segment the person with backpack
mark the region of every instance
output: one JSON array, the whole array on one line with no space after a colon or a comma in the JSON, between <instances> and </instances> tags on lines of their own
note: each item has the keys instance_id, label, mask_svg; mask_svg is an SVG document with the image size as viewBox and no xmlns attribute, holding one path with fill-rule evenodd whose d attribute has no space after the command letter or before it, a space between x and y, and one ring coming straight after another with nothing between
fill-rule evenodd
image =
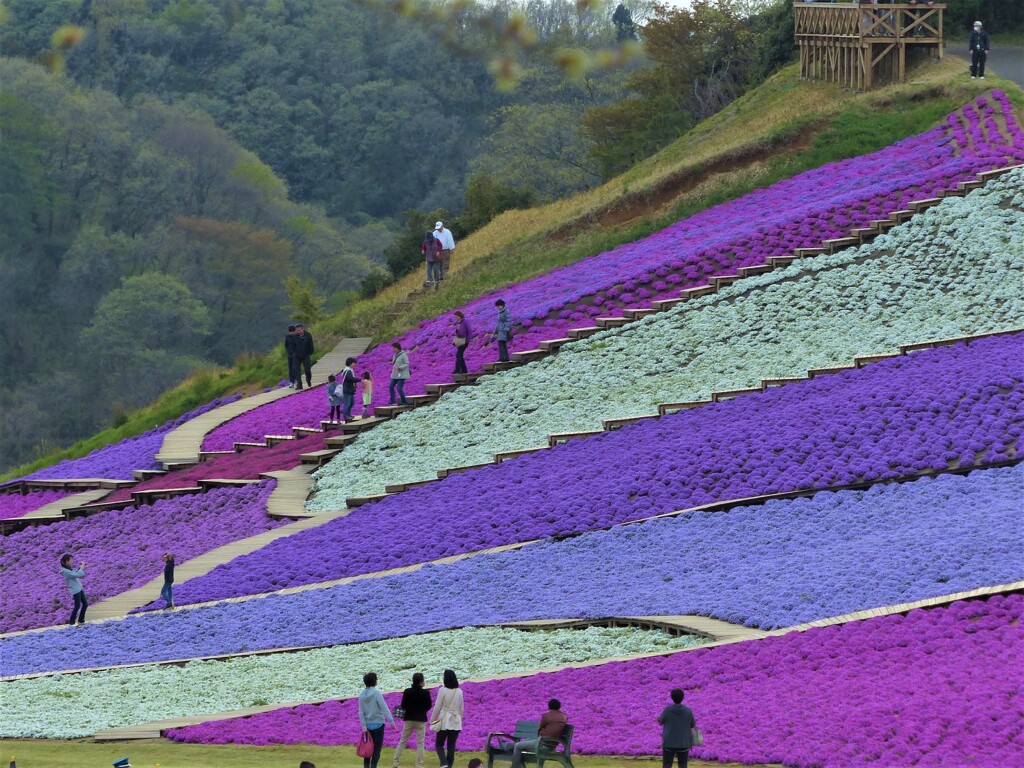
<instances>
[{"instance_id":1,"label":"person with backpack","mask_svg":"<svg viewBox=\"0 0 1024 768\"><path fill-rule=\"evenodd\" d=\"M503 299L499 299L494 303L498 310L498 316L494 335L497 340L499 355L499 362L509 362L508 344L513 338L513 334L511 316Z\"/></svg>"},{"instance_id":2,"label":"person with backpack","mask_svg":"<svg viewBox=\"0 0 1024 768\"><path fill-rule=\"evenodd\" d=\"M356 376L352 367L357 360L352 357L348 357L345 362L345 367L341 373L341 381L343 416L343 421L347 423L352 420L352 412L354 405L356 390L359 380Z\"/></svg>"},{"instance_id":3,"label":"person with backpack","mask_svg":"<svg viewBox=\"0 0 1024 768\"><path fill-rule=\"evenodd\" d=\"M427 278L425 286L437 288L441 279L442 259L442 244L435 236L433 231L429 231L424 235L421 245L421 251L424 255L426 260L426 266Z\"/></svg>"}]
</instances>

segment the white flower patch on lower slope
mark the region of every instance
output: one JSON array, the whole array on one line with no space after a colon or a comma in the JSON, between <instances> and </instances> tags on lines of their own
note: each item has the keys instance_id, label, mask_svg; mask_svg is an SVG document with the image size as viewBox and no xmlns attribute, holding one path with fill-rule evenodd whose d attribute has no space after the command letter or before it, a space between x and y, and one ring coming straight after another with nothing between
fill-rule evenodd
<instances>
[{"instance_id":1,"label":"white flower patch on lower slope","mask_svg":"<svg viewBox=\"0 0 1024 768\"><path fill-rule=\"evenodd\" d=\"M518 671L560 667L583 662L651 652L676 650L705 644L708 640L694 636L675 637L657 630L593 628L582 630L526 631L501 628L471 628L304 652L235 658L229 661L194 661L179 667L152 665L2 683L4 716L0 722L0 738L74 738L92 735L99 730L189 715L227 711L252 706L357 696L362 688L361 677L368 671L377 672L381 691L399 691L410 685L412 673L422 671L430 688L438 686L443 669L454 668L461 679L486 678Z\"/></svg>"},{"instance_id":2,"label":"white flower patch on lower slope","mask_svg":"<svg viewBox=\"0 0 1024 768\"><path fill-rule=\"evenodd\" d=\"M1024 171L1015 171L962 198L950 198L866 246L798 262L787 268L739 282L715 294L564 347L559 354L450 392L429 408L417 409L364 434L316 474L316 494L306 505L312 512L344 508L346 497L382 493L387 484L436 479L436 470L490 461L495 453L545 444L550 433L600 429L602 419L656 412L657 403L707 399L713 391L758 386L762 378L806 375L807 369L850 364L854 355L895 351L899 344L1013 328L1024 324L1024 213L1021 204Z\"/></svg>"}]
</instances>

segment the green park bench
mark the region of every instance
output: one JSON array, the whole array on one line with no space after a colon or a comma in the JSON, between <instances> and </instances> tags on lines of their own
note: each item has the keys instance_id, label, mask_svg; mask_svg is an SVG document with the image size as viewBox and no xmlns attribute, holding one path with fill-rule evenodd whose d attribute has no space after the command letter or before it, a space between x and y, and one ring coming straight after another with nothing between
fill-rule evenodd
<instances>
[{"instance_id":1,"label":"green park bench","mask_svg":"<svg viewBox=\"0 0 1024 768\"><path fill-rule=\"evenodd\" d=\"M521 720L517 722L514 734L498 733L489 733L487 737L487 768L493 768L495 761L511 762L513 757L513 747L518 741L536 739L540 722ZM574 768L571 759L571 748L574 726L568 723L564 728L562 736L556 739L545 739L535 752L524 751L522 755L523 763L536 764L538 768L542 768L545 761L555 761L569 768Z\"/></svg>"}]
</instances>

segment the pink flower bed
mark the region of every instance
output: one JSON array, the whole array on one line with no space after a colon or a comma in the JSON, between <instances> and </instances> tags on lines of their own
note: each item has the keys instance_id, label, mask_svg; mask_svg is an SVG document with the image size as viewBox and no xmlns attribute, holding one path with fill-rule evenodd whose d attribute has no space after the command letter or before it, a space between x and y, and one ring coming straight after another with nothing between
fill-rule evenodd
<instances>
[{"instance_id":1,"label":"pink flower bed","mask_svg":"<svg viewBox=\"0 0 1024 768\"><path fill-rule=\"evenodd\" d=\"M284 442L269 448L251 447L239 452L213 458L195 465L141 482L129 488L120 489L104 498L103 502L117 501L130 499L134 491L194 486L199 479L258 479L262 473L293 468L301 463L301 454L325 449L324 438L338 433L332 432Z\"/></svg>"},{"instance_id":2,"label":"pink flower bed","mask_svg":"<svg viewBox=\"0 0 1024 768\"><path fill-rule=\"evenodd\" d=\"M91 604L143 585L162 574L161 556L168 551L174 552L180 563L230 542L278 527L286 521L277 521L266 515L266 499L276 483L267 481L245 487L216 489L204 494L158 501L151 505L97 513L92 516L31 528L0 538L0 571L3 575L3 587L0 591L0 633L58 624L70 613L71 598L59 571L59 558L64 552L72 553L75 564L86 562L85 590Z\"/></svg>"},{"instance_id":3,"label":"pink flower bed","mask_svg":"<svg viewBox=\"0 0 1024 768\"><path fill-rule=\"evenodd\" d=\"M558 697L574 728L574 752L602 754L651 755L660 753L660 727L655 723L672 687L683 687L706 743L690 753L700 759L821 768L845 768L868 764L888 767L1019 766L1024 745L1024 696L1020 696L1024 663L1024 595L1012 594L862 621L718 647L512 679L464 685L466 715L459 750L482 750L488 731L510 731L518 719L538 719L550 697ZM175 741L214 744L353 744L360 731L355 699L277 710L259 715L173 729L167 733ZM386 729L385 745L395 746L396 731ZM400 696L389 693L387 700L393 708ZM435 679L441 670L422 670Z\"/></svg>"},{"instance_id":4,"label":"pink flower bed","mask_svg":"<svg viewBox=\"0 0 1024 768\"><path fill-rule=\"evenodd\" d=\"M739 267L764 264L769 257L790 254L795 248L812 247L902 208L912 200L932 197L981 171L1024 161L1024 135L1012 117L1012 108L1005 95L996 90L990 99L980 98L928 132L902 140L878 152L815 169L692 216L650 236L477 299L462 307L474 333L465 353L470 370L480 370L483 363L497 359L496 346L484 344L496 320L495 298L504 297L518 326L514 349L535 349L542 340L565 336L570 328L592 325L594 316L620 315L623 307L646 307L655 299L678 295L678 289L706 284L711 276L735 273ZM317 424L326 399L322 387L262 407L232 420L210 433L203 442L206 450L229 450L235 441L254 441L301 426ZM424 393L426 384L450 381L454 367L453 318L449 314L425 321L398 338L410 354L412 374L406 394ZM374 404L387 403L391 353L390 341L360 356L356 371L371 370L375 381ZM1007 136L992 128L997 114L1007 122Z\"/></svg>"},{"instance_id":5,"label":"pink flower bed","mask_svg":"<svg viewBox=\"0 0 1024 768\"><path fill-rule=\"evenodd\" d=\"M14 493L0 495L0 519L7 519L19 517L42 507L71 495L71 492L55 490L44 490L40 491L33 491L23 495Z\"/></svg>"}]
</instances>

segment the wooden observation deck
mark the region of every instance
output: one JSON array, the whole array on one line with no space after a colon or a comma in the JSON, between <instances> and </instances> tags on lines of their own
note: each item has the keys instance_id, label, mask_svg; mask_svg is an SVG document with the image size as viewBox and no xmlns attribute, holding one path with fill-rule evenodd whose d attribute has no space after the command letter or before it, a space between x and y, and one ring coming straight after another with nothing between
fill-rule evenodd
<instances>
[{"instance_id":1,"label":"wooden observation deck","mask_svg":"<svg viewBox=\"0 0 1024 768\"><path fill-rule=\"evenodd\" d=\"M863 91L890 82L903 82L906 77L908 47L932 48L932 54L941 59L943 54L943 12L947 6L938 3L930 4L923 0L917 3L893 3L819 2L794 2L795 39L800 48L801 78L826 80Z\"/></svg>"}]
</instances>

